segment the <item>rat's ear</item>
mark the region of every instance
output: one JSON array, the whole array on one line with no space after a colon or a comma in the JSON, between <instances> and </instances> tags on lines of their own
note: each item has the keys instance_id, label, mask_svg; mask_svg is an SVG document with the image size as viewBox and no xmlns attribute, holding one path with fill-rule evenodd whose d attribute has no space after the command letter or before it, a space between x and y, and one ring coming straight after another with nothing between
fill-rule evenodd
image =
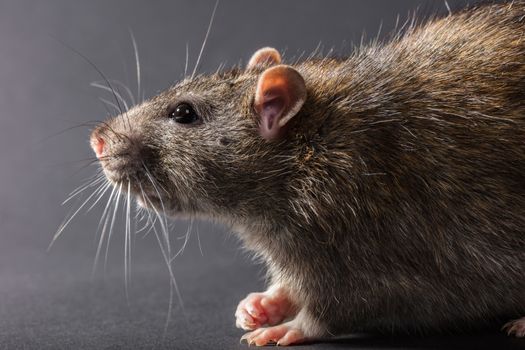
<instances>
[{"instance_id":1,"label":"rat's ear","mask_svg":"<svg viewBox=\"0 0 525 350\"><path fill-rule=\"evenodd\" d=\"M253 54L248 63L247 69L251 69L257 66L268 66L277 65L281 63L281 57L279 53L275 48L265 47L260 49Z\"/></svg>"},{"instance_id":2,"label":"rat's ear","mask_svg":"<svg viewBox=\"0 0 525 350\"><path fill-rule=\"evenodd\" d=\"M280 65L266 69L259 78L256 90L254 102L254 107L259 117L260 133L262 137L268 140L276 139L282 136L286 125L300 110L306 99L306 88L304 78L293 68L286 65Z\"/></svg>"}]
</instances>

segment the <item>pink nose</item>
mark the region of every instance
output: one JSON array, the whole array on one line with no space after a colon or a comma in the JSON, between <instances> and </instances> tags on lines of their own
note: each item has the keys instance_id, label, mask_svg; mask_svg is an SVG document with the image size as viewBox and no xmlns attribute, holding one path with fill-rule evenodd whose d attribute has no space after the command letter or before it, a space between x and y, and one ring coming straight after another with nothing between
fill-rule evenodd
<instances>
[{"instance_id":1,"label":"pink nose","mask_svg":"<svg viewBox=\"0 0 525 350\"><path fill-rule=\"evenodd\" d=\"M97 157L98 158L99 158L103 155L105 143L104 139L99 136L97 136L93 135L91 139L91 146L93 149Z\"/></svg>"}]
</instances>

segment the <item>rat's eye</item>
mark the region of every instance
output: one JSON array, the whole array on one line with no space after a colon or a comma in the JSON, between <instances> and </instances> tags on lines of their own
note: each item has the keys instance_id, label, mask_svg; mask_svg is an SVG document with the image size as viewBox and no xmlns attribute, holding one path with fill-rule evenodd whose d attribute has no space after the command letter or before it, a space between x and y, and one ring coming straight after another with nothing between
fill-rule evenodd
<instances>
[{"instance_id":1,"label":"rat's eye","mask_svg":"<svg viewBox=\"0 0 525 350\"><path fill-rule=\"evenodd\" d=\"M190 104L186 103L181 103L169 109L169 118L172 118L175 122L183 124L190 124L195 122L199 120L199 116Z\"/></svg>"}]
</instances>

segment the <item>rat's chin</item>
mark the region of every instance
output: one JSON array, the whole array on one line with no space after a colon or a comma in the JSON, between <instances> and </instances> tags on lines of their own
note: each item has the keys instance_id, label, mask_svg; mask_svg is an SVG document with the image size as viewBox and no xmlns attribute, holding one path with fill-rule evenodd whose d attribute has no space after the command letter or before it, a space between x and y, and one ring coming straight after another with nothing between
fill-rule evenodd
<instances>
[{"instance_id":1,"label":"rat's chin","mask_svg":"<svg viewBox=\"0 0 525 350\"><path fill-rule=\"evenodd\" d=\"M139 205L144 208L154 210L167 215L174 215L180 212L180 207L177 201L173 200L174 199L162 198L162 199L158 196L149 194L145 196L137 193L135 197Z\"/></svg>"},{"instance_id":2,"label":"rat's chin","mask_svg":"<svg viewBox=\"0 0 525 350\"><path fill-rule=\"evenodd\" d=\"M126 184L126 188L127 186L127 182L129 182L130 176L126 173L117 170L111 169L105 166L103 169L104 174L108 180L112 183L113 186L118 187L122 184Z\"/></svg>"},{"instance_id":3,"label":"rat's chin","mask_svg":"<svg viewBox=\"0 0 525 350\"><path fill-rule=\"evenodd\" d=\"M104 167L104 173L113 186L118 189L121 188L123 192L128 191L128 184L129 182L131 192L140 206L146 209L155 210L162 214L173 215L180 213L182 210L179 203L176 199L165 196L161 198L155 189L151 189L150 186L143 185L139 185L139 180L136 179L142 174L137 174L131 175L119 169L115 170L108 167Z\"/></svg>"}]
</instances>

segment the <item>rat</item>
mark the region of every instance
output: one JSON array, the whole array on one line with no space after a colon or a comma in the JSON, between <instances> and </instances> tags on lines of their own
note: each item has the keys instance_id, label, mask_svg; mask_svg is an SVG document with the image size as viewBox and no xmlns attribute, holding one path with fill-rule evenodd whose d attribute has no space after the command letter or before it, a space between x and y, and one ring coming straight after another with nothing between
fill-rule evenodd
<instances>
[{"instance_id":1,"label":"rat","mask_svg":"<svg viewBox=\"0 0 525 350\"><path fill-rule=\"evenodd\" d=\"M93 129L90 142L109 182L130 191L140 205L175 218L190 215L231 225L246 249L267 264L268 290L250 294L240 302L235 313L237 327L248 331L241 339L254 345L287 345L356 332L406 333L457 332L498 325L517 337L525 337L525 332L525 294L525 1L475 6L410 28L385 43L370 43L346 57L310 57L287 65L277 50L265 47L255 52L245 67L236 67L211 74L190 77Z\"/></svg>"}]
</instances>

